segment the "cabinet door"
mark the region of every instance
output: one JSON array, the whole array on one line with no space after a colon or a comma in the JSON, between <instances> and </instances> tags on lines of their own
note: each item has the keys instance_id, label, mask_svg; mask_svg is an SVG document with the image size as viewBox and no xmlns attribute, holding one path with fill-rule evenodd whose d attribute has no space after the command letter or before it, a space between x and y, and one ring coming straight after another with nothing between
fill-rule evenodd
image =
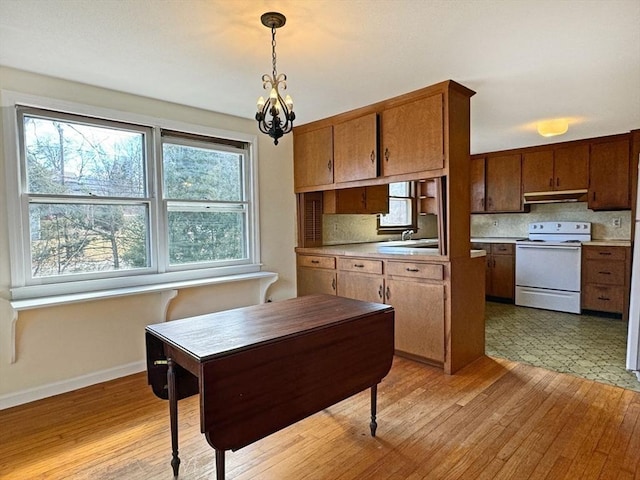
<instances>
[{"instance_id":1,"label":"cabinet door","mask_svg":"<svg viewBox=\"0 0 640 480\"><path fill-rule=\"evenodd\" d=\"M521 170L521 158L519 154L487 157L486 162L486 211L505 212L515 212L522 211Z\"/></svg>"},{"instance_id":2,"label":"cabinet door","mask_svg":"<svg viewBox=\"0 0 640 480\"><path fill-rule=\"evenodd\" d=\"M589 144L578 145L559 148L555 150L554 190L572 190L587 189L589 185Z\"/></svg>"},{"instance_id":3,"label":"cabinet door","mask_svg":"<svg viewBox=\"0 0 640 480\"><path fill-rule=\"evenodd\" d=\"M492 264L491 273L491 295L497 297L510 299L514 298L514 255L499 255L493 254L491 257Z\"/></svg>"},{"instance_id":4,"label":"cabinet door","mask_svg":"<svg viewBox=\"0 0 640 480\"><path fill-rule=\"evenodd\" d=\"M629 139L616 141L603 143L595 143L591 145L590 166L590 180L588 206L592 210L630 209L630 184L629 175L630 171L629 150Z\"/></svg>"},{"instance_id":5,"label":"cabinet door","mask_svg":"<svg viewBox=\"0 0 640 480\"><path fill-rule=\"evenodd\" d=\"M334 150L334 179L336 183L374 178L378 176L377 119L377 115L374 113L335 125L333 130Z\"/></svg>"},{"instance_id":6,"label":"cabinet door","mask_svg":"<svg viewBox=\"0 0 640 480\"><path fill-rule=\"evenodd\" d=\"M382 175L389 176L444 168L444 145L443 98L442 94L437 94L382 111L381 129L382 147Z\"/></svg>"},{"instance_id":7,"label":"cabinet door","mask_svg":"<svg viewBox=\"0 0 640 480\"><path fill-rule=\"evenodd\" d=\"M381 213L385 214L389 213L389 184L385 185L378 185L365 187L365 195L366 213Z\"/></svg>"},{"instance_id":8,"label":"cabinet door","mask_svg":"<svg viewBox=\"0 0 640 480\"><path fill-rule=\"evenodd\" d=\"M392 305L395 310L395 347L398 351L444 363L444 286L440 284L421 283L417 281L394 279L386 279L386 303Z\"/></svg>"},{"instance_id":9,"label":"cabinet door","mask_svg":"<svg viewBox=\"0 0 640 480\"><path fill-rule=\"evenodd\" d=\"M524 193L535 192L549 191L554 189L554 154L553 150L547 150L538 152L524 153L522 160L522 184Z\"/></svg>"},{"instance_id":10,"label":"cabinet door","mask_svg":"<svg viewBox=\"0 0 640 480\"><path fill-rule=\"evenodd\" d=\"M324 208L322 212L330 214L367 214L388 213L389 209L389 202L388 185L377 185L366 187L356 187L324 192Z\"/></svg>"},{"instance_id":11,"label":"cabinet door","mask_svg":"<svg viewBox=\"0 0 640 480\"><path fill-rule=\"evenodd\" d=\"M297 297L312 294L336 294L336 270L326 270L314 268L297 268Z\"/></svg>"},{"instance_id":12,"label":"cabinet door","mask_svg":"<svg viewBox=\"0 0 640 480\"><path fill-rule=\"evenodd\" d=\"M337 295L358 300L369 302L383 303L384 289L384 283L382 275L368 275L342 271L338 272L337 291Z\"/></svg>"},{"instance_id":13,"label":"cabinet door","mask_svg":"<svg viewBox=\"0 0 640 480\"><path fill-rule=\"evenodd\" d=\"M470 209L470 213L480 213L485 211L485 157L471 157L470 162L470 198L471 202Z\"/></svg>"},{"instance_id":14,"label":"cabinet door","mask_svg":"<svg viewBox=\"0 0 640 480\"><path fill-rule=\"evenodd\" d=\"M298 194L298 210L297 214L298 220L298 247L313 247L322 245L322 227L323 197L322 192L308 192Z\"/></svg>"},{"instance_id":15,"label":"cabinet door","mask_svg":"<svg viewBox=\"0 0 640 480\"><path fill-rule=\"evenodd\" d=\"M333 184L333 149L332 126L319 129L294 135L294 181L296 189L305 187L330 184Z\"/></svg>"}]
</instances>

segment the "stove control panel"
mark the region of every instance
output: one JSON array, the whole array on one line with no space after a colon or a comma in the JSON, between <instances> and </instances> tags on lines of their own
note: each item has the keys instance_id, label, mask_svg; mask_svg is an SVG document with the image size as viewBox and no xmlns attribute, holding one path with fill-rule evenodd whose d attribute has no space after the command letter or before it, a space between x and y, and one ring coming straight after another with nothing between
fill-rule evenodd
<instances>
[{"instance_id":1,"label":"stove control panel","mask_svg":"<svg viewBox=\"0 0 640 480\"><path fill-rule=\"evenodd\" d=\"M535 223L529 223L528 233L546 233L559 234L570 233L591 234L591 223L587 222L537 222Z\"/></svg>"}]
</instances>

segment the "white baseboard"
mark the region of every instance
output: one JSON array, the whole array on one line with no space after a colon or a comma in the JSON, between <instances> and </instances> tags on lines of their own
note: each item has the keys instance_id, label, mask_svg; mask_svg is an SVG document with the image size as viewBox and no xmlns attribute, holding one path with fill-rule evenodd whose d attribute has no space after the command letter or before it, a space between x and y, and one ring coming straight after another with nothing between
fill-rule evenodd
<instances>
[{"instance_id":1,"label":"white baseboard","mask_svg":"<svg viewBox=\"0 0 640 480\"><path fill-rule=\"evenodd\" d=\"M52 383L8 394L0 395L0 410L6 409L12 407L86 387L143 371L146 369L146 361L139 361L112 368L95 372L70 379Z\"/></svg>"}]
</instances>

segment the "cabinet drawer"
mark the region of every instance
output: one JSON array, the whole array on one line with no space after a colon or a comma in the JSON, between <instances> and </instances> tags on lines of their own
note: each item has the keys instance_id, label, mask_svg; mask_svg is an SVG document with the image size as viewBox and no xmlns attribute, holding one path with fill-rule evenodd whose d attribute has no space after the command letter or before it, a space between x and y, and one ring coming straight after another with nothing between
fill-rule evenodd
<instances>
[{"instance_id":1,"label":"cabinet drawer","mask_svg":"<svg viewBox=\"0 0 640 480\"><path fill-rule=\"evenodd\" d=\"M625 260L627 247L601 247L585 246L583 249L583 253L586 259L593 259L616 260Z\"/></svg>"},{"instance_id":2,"label":"cabinet drawer","mask_svg":"<svg viewBox=\"0 0 640 480\"><path fill-rule=\"evenodd\" d=\"M400 262L388 261L386 275L390 275L438 280L442 280L444 276L443 273L443 265L437 264L430 264L407 262Z\"/></svg>"},{"instance_id":3,"label":"cabinet drawer","mask_svg":"<svg viewBox=\"0 0 640 480\"><path fill-rule=\"evenodd\" d=\"M477 250L482 250L486 251L487 255L491 253L491 244L485 243L472 243L470 248Z\"/></svg>"},{"instance_id":4,"label":"cabinet drawer","mask_svg":"<svg viewBox=\"0 0 640 480\"><path fill-rule=\"evenodd\" d=\"M623 307L623 287L599 285L594 285L590 284L585 286L582 295L582 308L586 309L616 313L622 313Z\"/></svg>"},{"instance_id":5,"label":"cabinet drawer","mask_svg":"<svg viewBox=\"0 0 640 480\"><path fill-rule=\"evenodd\" d=\"M343 257L338 257L338 269L348 271L367 273L382 274L382 260L373 260L357 258Z\"/></svg>"},{"instance_id":6,"label":"cabinet drawer","mask_svg":"<svg viewBox=\"0 0 640 480\"><path fill-rule=\"evenodd\" d=\"M590 260L585 263L585 282L590 283L610 285L616 285L623 286L625 283L625 264L622 262L611 262L604 260Z\"/></svg>"},{"instance_id":7,"label":"cabinet drawer","mask_svg":"<svg viewBox=\"0 0 640 480\"><path fill-rule=\"evenodd\" d=\"M327 269L336 269L336 261L335 257L316 256L310 255L298 255L297 258L298 266L301 267L322 268Z\"/></svg>"},{"instance_id":8,"label":"cabinet drawer","mask_svg":"<svg viewBox=\"0 0 640 480\"><path fill-rule=\"evenodd\" d=\"M514 253L514 244L509 244L497 243L491 245L491 253L495 255L513 255Z\"/></svg>"}]
</instances>

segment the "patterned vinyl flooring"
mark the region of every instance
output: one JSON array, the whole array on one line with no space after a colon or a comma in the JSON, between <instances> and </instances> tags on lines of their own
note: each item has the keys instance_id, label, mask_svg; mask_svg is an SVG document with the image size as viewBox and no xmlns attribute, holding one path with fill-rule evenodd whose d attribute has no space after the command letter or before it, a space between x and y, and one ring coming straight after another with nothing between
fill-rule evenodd
<instances>
[{"instance_id":1,"label":"patterned vinyl flooring","mask_svg":"<svg viewBox=\"0 0 640 480\"><path fill-rule=\"evenodd\" d=\"M635 375L625 369L627 323L619 319L555 312L487 301L486 308L486 354L581 377L608 384L616 385L631 390L640 391L640 382Z\"/></svg>"}]
</instances>

